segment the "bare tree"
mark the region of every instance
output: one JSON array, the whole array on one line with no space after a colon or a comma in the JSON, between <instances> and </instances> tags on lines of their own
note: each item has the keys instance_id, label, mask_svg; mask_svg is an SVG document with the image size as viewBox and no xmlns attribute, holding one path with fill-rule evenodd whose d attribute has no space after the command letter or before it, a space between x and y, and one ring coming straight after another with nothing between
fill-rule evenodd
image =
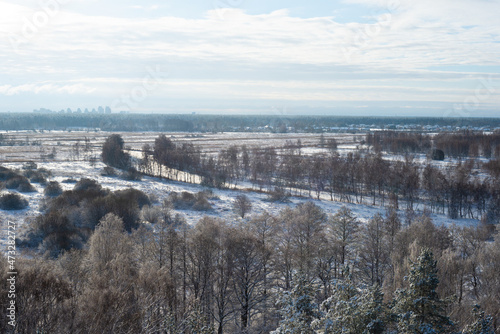
<instances>
[{"instance_id":1,"label":"bare tree","mask_svg":"<svg viewBox=\"0 0 500 334\"><path fill-rule=\"evenodd\" d=\"M252 205L250 199L245 195L237 195L233 204L233 210L242 218L244 218L246 214L250 212L252 208Z\"/></svg>"}]
</instances>

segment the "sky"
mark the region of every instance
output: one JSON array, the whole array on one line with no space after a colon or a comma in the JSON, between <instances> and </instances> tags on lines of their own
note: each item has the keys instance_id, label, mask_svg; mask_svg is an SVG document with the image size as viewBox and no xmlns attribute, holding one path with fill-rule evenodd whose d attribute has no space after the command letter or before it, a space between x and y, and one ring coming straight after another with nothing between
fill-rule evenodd
<instances>
[{"instance_id":1,"label":"sky","mask_svg":"<svg viewBox=\"0 0 500 334\"><path fill-rule=\"evenodd\" d=\"M110 106L113 112L151 113L280 114L382 116L490 117L500 117L500 0L356 0L321 1L273 0L122 0L118 1L76 0L0 0L0 112L30 112L39 108L72 110Z\"/></svg>"}]
</instances>

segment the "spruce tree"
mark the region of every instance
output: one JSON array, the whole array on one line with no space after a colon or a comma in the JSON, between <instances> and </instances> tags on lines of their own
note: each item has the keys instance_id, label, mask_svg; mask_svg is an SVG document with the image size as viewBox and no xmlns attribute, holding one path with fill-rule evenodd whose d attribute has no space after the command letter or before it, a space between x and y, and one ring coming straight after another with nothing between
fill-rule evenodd
<instances>
[{"instance_id":1,"label":"spruce tree","mask_svg":"<svg viewBox=\"0 0 500 334\"><path fill-rule=\"evenodd\" d=\"M378 286L360 290L353 283L347 266L347 279L334 282L332 294L327 300L322 303L321 308L323 315L321 318L313 322L313 327L318 330L318 333L329 334L343 333L346 334L359 334L357 333L376 334L383 333L385 329L385 308L383 304L383 295Z\"/></svg>"},{"instance_id":2,"label":"spruce tree","mask_svg":"<svg viewBox=\"0 0 500 334\"><path fill-rule=\"evenodd\" d=\"M491 316L484 314L486 313L480 309L482 308L478 305L475 305L472 310L473 316L473 322L465 327L462 333L465 334L494 334L495 332L493 328L493 320Z\"/></svg>"},{"instance_id":3,"label":"spruce tree","mask_svg":"<svg viewBox=\"0 0 500 334\"><path fill-rule=\"evenodd\" d=\"M437 271L436 262L433 257L433 253L428 249L423 249L416 262L412 262L410 272L407 278L409 284L408 288L396 291L396 296L393 310L395 312L398 322L397 324L399 333L431 334L432 333L449 333L453 327L453 324L445 313L445 303L439 297L436 290L439 282L437 275Z\"/></svg>"},{"instance_id":4,"label":"spruce tree","mask_svg":"<svg viewBox=\"0 0 500 334\"><path fill-rule=\"evenodd\" d=\"M318 306L314 302L314 290L312 284L309 282L304 274L299 273L294 278L294 286L292 291L287 291L283 293L278 302L280 304L281 308L280 312L282 316L279 327L270 334L281 334L285 333L290 334L313 334L314 332L311 326L312 321L318 316Z\"/></svg>"}]
</instances>

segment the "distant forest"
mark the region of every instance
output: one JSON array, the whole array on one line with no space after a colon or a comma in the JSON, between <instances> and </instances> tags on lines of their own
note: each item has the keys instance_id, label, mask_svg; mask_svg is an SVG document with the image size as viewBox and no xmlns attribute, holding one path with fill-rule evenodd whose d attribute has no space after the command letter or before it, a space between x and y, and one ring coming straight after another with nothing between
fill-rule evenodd
<instances>
[{"instance_id":1,"label":"distant forest","mask_svg":"<svg viewBox=\"0 0 500 334\"><path fill-rule=\"evenodd\" d=\"M0 119L0 130L8 131L15 130L68 130L81 128L98 129L105 131L204 131L208 132L235 131L271 131L278 132L297 131L306 132L337 131L353 131L355 126L373 126L387 128L394 126L411 124L422 127L427 126L451 127L490 128L500 128L500 118L445 118L369 117L327 116L261 115L198 115L164 114L61 114L49 113L45 114L35 113L2 113Z\"/></svg>"}]
</instances>

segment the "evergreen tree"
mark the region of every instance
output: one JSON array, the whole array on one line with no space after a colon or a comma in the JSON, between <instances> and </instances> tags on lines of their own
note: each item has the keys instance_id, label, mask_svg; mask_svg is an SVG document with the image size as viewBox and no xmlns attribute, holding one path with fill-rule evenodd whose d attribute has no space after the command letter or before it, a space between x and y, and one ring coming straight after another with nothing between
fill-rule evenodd
<instances>
[{"instance_id":1,"label":"evergreen tree","mask_svg":"<svg viewBox=\"0 0 500 334\"><path fill-rule=\"evenodd\" d=\"M439 297L436 290L439 282L437 275L437 271L436 262L433 257L433 253L428 249L423 249L416 262L412 263L409 275L407 278L409 284L408 288L396 291L396 296L394 310L398 320L398 327L399 333L431 334L432 333L449 333L454 325L446 315L444 310L445 304Z\"/></svg>"},{"instance_id":2,"label":"evergreen tree","mask_svg":"<svg viewBox=\"0 0 500 334\"><path fill-rule=\"evenodd\" d=\"M480 309L482 308L478 305L475 305L472 310L473 316L473 322L465 327L462 334L494 334L495 332L493 328L493 320L491 316L484 314L486 313Z\"/></svg>"},{"instance_id":3,"label":"evergreen tree","mask_svg":"<svg viewBox=\"0 0 500 334\"><path fill-rule=\"evenodd\" d=\"M353 283L349 274L347 280L338 280L334 283L332 295L327 300L322 303L321 308L323 315L321 318L313 322L313 326L319 333L328 334L344 333L345 334L356 334L360 333L373 334L383 333L385 329L385 308L383 304L383 295L378 286L363 290L359 290Z\"/></svg>"},{"instance_id":4,"label":"evergreen tree","mask_svg":"<svg viewBox=\"0 0 500 334\"><path fill-rule=\"evenodd\" d=\"M280 322L279 326L276 330L271 332L271 334L314 334L311 324L318 314L318 308L314 301L314 290L312 284L309 282L304 274L299 273L294 278L295 283L292 291L285 291L280 298L278 302L281 307L280 312L283 318Z\"/></svg>"}]
</instances>

